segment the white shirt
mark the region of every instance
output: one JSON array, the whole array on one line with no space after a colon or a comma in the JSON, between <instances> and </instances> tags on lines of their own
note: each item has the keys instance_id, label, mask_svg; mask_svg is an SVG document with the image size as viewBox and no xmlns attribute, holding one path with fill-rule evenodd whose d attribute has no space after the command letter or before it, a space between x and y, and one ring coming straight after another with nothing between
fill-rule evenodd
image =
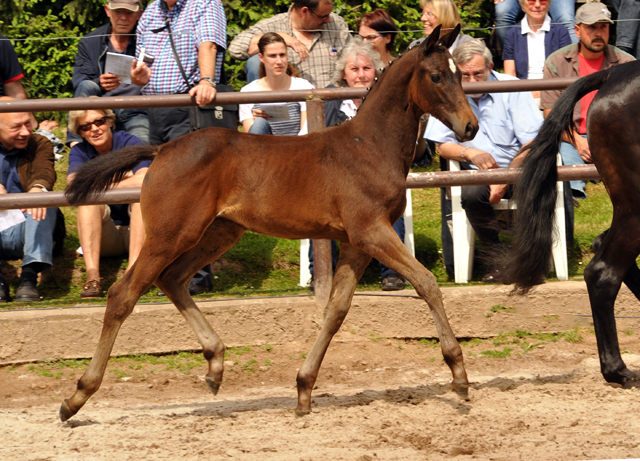
<instances>
[{"instance_id":1,"label":"white shirt","mask_svg":"<svg viewBox=\"0 0 640 461\"><path fill-rule=\"evenodd\" d=\"M545 39L546 33L550 31L551 19L548 13L545 17L542 27L537 32L533 32L529 26L527 16L522 19L521 26L522 34L527 36L528 62L529 66L527 79L543 79L543 74L544 64L546 59L545 54Z\"/></svg>"}]
</instances>

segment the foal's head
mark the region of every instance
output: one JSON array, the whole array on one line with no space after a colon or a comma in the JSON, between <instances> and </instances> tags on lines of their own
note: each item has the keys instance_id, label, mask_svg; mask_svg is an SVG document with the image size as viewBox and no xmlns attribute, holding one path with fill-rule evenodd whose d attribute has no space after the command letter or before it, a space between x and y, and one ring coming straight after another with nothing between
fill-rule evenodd
<instances>
[{"instance_id":1,"label":"foal's head","mask_svg":"<svg viewBox=\"0 0 640 461\"><path fill-rule=\"evenodd\" d=\"M412 101L419 107L422 112L432 115L454 131L457 139L462 142L473 139L478 129L478 122L461 87L461 73L454 62L448 50L456 39L460 30L459 24L448 34L439 39L440 26L436 27L430 36L419 45L416 55L416 63L409 87L409 93Z\"/></svg>"}]
</instances>

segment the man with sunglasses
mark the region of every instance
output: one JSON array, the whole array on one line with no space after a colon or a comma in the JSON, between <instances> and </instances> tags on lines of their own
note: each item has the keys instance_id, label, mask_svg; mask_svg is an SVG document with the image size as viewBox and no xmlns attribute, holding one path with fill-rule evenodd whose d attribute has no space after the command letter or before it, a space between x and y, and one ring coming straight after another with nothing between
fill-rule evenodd
<instances>
[{"instance_id":1,"label":"man with sunglasses","mask_svg":"<svg viewBox=\"0 0 640 461\"><path fill-rule=\"evenodd\" d=\"M578 43L564 47L549 56L545 62L544 71L544 78L549 79L569 77L582 77L618 65L634 60L633 56L619 49L608 44L609 38L609 28L612 23L610 12L605 4L597 2L585 4L577 10L575 32L579 39ZM574 165L591 163L591 156L586 137L586 119L589 106L597 92L593 92L583 98L575 107L573 121L573 130L575 135L572 139L565 133L560 149L564 165ZM562 90L541 91L541 108L547 116L562 93ZM586 199L585 187L586 181L571 181L571 188L575 199ZM568 212L573 213L573 206Z\"/></svg>"},{"instance_id":2,"label":"man with sunglasses","mask_svg":"<svg viewBox=\"0 0 640 461\"><path fill-rule=\"evenodd\" d=\"M79 41L74 67L72 82L75 97L104 96L108 97L123 96L133 96L141 94L141 86L129 83L123 83L120 77L114 74L105 72L107 53L121 54L134 57L136 52L136 38L135 29L142 12L139 0L110 0L104 7L106 14L111 21L88 34ZM115 109L116 123L119 130L126 131L144 142L149 143L149 123L146 109ZM71 147L82 140L77 134L67 131L67 144Z\"/></svg>"},{"instance_id":3,"label":"man with sunglasses","mask_svg":"<svg viewBox=\"0 0 640 461\"><path fill-rule=\"evenodd\" d=\"M33 116L29 113L2 113L0 119L0 194L13 193L39 193L52 190L56 179L54 164L53 146L47 138L33 133ZM21 210L26 220L0 232L0 260L22 259L22 269L14 300L23 302L41 300L36 287L38 273L50 268L53 262L53 232L56 224L57 208L32 208ZM0 303L9 302L9 286L0 272ZM0 97L0 101L14 100L12 97Z\"/></svg>"},{"instance_id":4,"label":"man with sunglasses","mask_svg":"<svg viewBox=\"0 0 640 461\"><path fill-rule=\"evenodd\" d=\"M238 60L247 60L246 69L248 83L259 78L258 42L264 33L271 32L277 33L284 39L288 49L288 60L299 73L301 77L309 81L317 88L324 88L330 84L337 56L350 37L348 28L344 20L332 11L333 7L333 0L294 0L288 11L263 20L236 36L229 46L229 55Z\"/></svg>"}]
</instances>

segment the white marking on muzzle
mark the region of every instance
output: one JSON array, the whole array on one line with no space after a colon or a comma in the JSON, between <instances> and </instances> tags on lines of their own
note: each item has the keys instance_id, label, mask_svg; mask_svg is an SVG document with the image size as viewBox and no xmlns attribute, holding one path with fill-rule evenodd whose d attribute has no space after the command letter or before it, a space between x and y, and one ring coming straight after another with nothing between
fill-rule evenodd
<instances>
[{"instance_id":1,"label":"white marking on muzzle","mask_svg":"<svg viewBox=\"0 0 640 461\"><path fill-rule=\"evenodd\" d=\"M452 72L453 73L455 74L457 69L455 64L452 58L449 58L449 65Z\"/></svg>"}]
</instances>

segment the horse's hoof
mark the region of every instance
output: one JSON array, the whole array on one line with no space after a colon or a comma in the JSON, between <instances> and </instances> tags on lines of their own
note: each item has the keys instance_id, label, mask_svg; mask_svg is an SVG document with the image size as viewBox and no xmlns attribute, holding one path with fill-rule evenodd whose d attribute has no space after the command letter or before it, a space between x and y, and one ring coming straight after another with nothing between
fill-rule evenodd
<instances>
[{"instance_id":1,"label":"horse's hoof","mask_svg":"<svg viewBox=\"0 0 640 461\"><path fill-rule=\"evenodd\" d=\"M205 377L205 382L210 391L212 392L214 396L217 395L217 394L222 383L221 381L217 381L214 379L208 376Z\"/></svg>"},{"instance_id":2,"label":"horse's hoof","mask_svg":"<svg viewBox=\"0 0 640 461\"><path fill-rule=\"evenodd\" d=\"M623 388L626 389L636 388L640 387L640 377L633 377L635 378L626 379L623 384Z\"/></svg>"},{"instance_id":3,"label":"horse's hoof","mask_svg":"<svg viewBox=\"0 0 640 461\"><path fill-rule=\"evenodd\" d=\"M460 398L465 401L469 401L470 400L469 393L469 384L467 383L453 383L452 386L453 389Z\"/></svg>"},{"instance_id":4,"label":"horse's hoof","mask_svg":"<svg viewBox=\"0 0 640 461\"><path fill-rule=\"evenodd\" d=\"M70 418L75 415L75 412L72 412L68 405L68 401L65 399L62 403L59 412L59 416L62 422L66 421Z\"/></svg>"},{"instance_id":5,"label":"horse's hoof","mask_svg":"<svg viewBox=\"0 0 640 461\"><path fill-rule=\"evenodd\" d=\"M296 409L295 412L295 416L298 417L303 417L311 413L311 409L307 410Z\"/></svg>"}]
</instances>

